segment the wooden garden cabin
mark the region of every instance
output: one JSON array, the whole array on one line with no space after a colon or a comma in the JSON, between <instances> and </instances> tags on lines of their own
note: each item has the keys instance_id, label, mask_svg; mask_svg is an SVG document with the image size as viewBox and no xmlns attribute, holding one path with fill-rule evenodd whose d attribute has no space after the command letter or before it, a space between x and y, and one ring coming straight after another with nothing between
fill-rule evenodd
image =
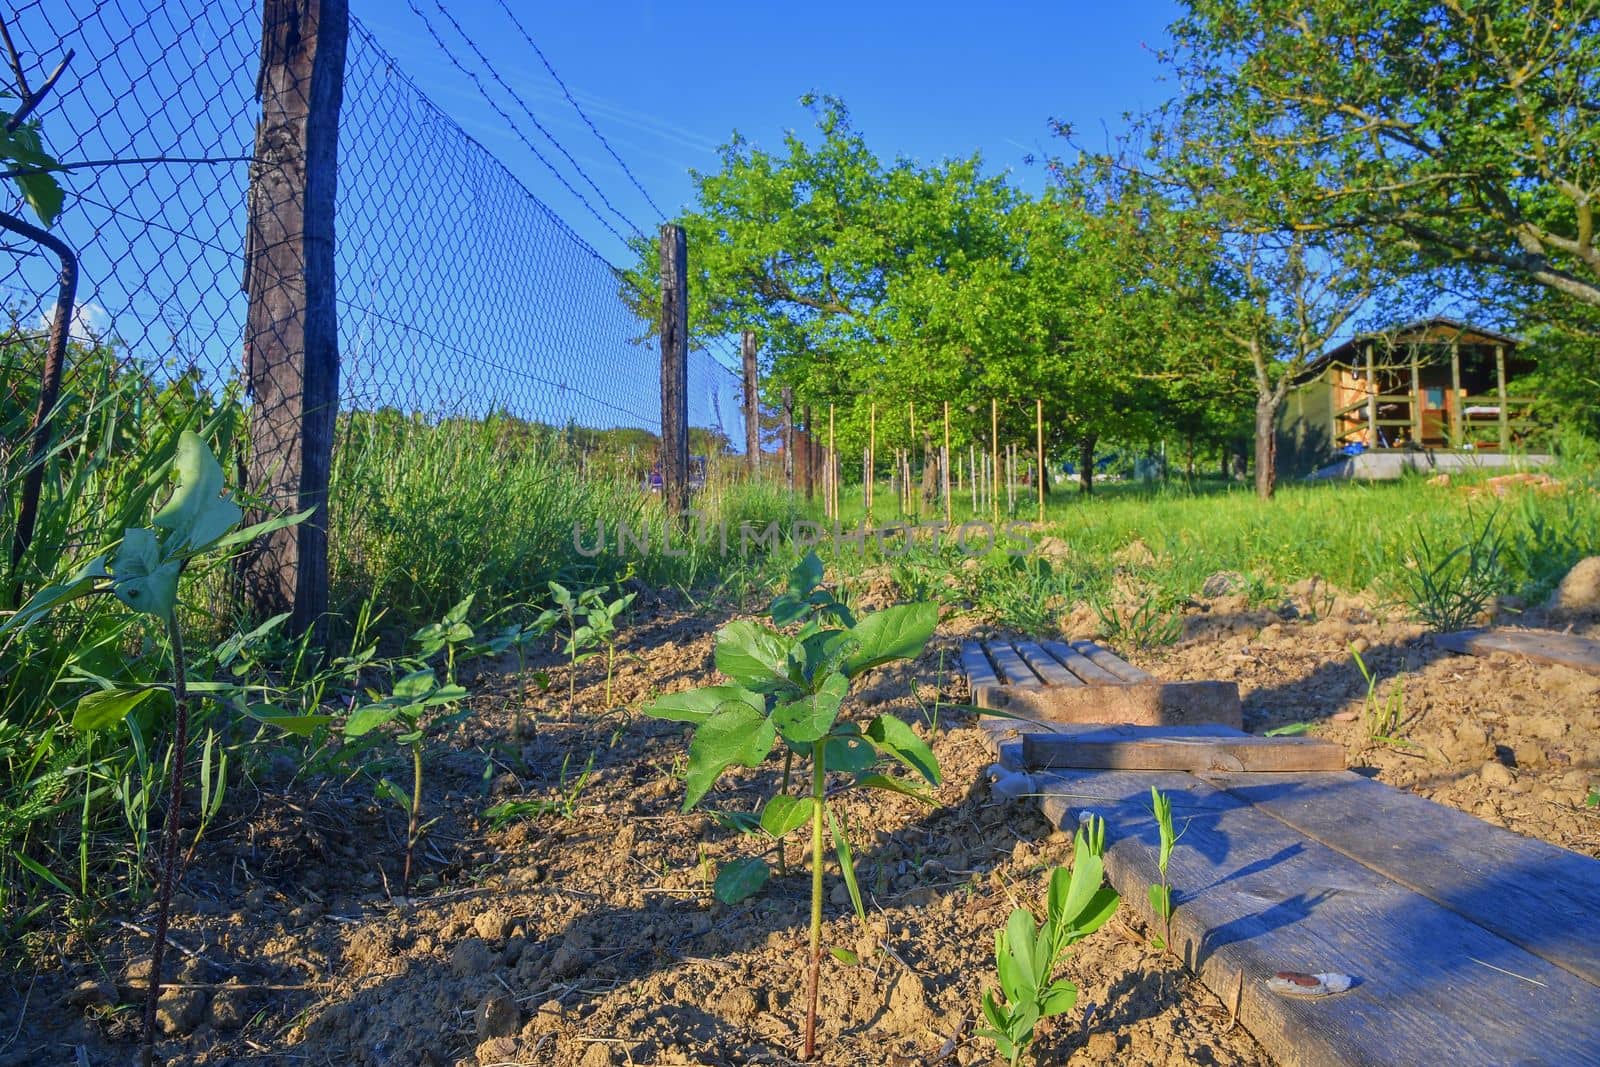
<instances>
[{"instance_id":1,"label":"wooden garden cabin","mask_svg":"<svg viewBox=\"0 0 1600 1067\"><path fill-rule=\"evenodd\" d=\"M1520 445L1534 425L1529 417L1536 399L1514 388L1516 380L1534 369L1533 361L1519 358L1517 338L1438 315L1390 330L1358 336L1316 357L1296 379L1279 414L1279 454L1289 468L1307 472L1349 450L1417 450L1508 451Z\"/></svg>"}]
</instances>

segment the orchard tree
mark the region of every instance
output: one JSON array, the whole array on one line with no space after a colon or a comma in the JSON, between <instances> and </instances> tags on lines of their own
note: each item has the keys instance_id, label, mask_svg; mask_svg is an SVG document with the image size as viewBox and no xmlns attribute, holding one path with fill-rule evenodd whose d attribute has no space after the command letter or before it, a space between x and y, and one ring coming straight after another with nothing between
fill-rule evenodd
<instances>
[{"instance_id":1,"label":"orchard tree","mask_svg":"<svg viewBox=\"0 0 1600 1067\"><path fill-rule=\"evenodd\" d=\"M1600 249L1596 245L1596 213L1600 208L1600 3L1595 0L1228 0L1188 0L1189 13L1172 27L1175 46L1169 56L1191 101L1207 114L1209 150L1247 180L1262 180L1294 194L1261 203L1279 226L1298 230L1369 233L1387 249L1408 255L1412 269L1476 263L1592 306L1600 306Z\"/></svg>"}]
</instances>

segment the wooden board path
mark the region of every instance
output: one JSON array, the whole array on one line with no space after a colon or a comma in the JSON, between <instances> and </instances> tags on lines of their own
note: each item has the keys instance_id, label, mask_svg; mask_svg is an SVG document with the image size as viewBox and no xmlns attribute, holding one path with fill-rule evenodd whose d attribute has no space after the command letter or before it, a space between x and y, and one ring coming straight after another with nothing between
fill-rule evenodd
<instances>
[{"instance_id":1,"label":"wooden board path","mask_svg":"<svg viewBox=\"0 0 1600 1067\"><path fill-rule=\"evenodd\" d=\"M1345 748L1336 742L1307 737L1260 737L1227 728L1197 731L1195 727L1152 727L1095 724L1053 732L1034 733L1023 737L1022 762L1027 769L1073 768L1077 769L1272 772L1344 770Z\"/></svg>"},{"instance_id":2,"label":"wooden board path","mask_svg":"<svg viewBox=\"0 0 1600 1067\"><path fill-rule=\"evenodd\" d=\"M1436 646L1461 654L1482 655L1505 653L1520 656L1536 663L1564 666L1581 671L1600 674L1600 642L1567 634L1544 631L1505 629L1470 630L1434 636Z\"/></svg>"},{"instance_id":3,"label":"wooden board path","mask_svg":"<svg viewBox=\"0 0 1600 1067\"><path fill-rule=\"evenodd\" d=\"M1034 796L1047 817L1069 831L1089 812L1107 819L1107 874L1124 898L1156 930L1146 891L1157 879L1158 834L1149 803L1152 785L1169 795L1181 833L1168 870L1175 897L1173 947L1280 1063L1320 1067L1337 1064L1600 1064L1600 862L1493 826L1464 813L1342 770L1278 773L1251 770L1284 756L1245 763L1242 754L1296 752L1281 738L1251 738L1226 721L1156 728L1039 720L987 719L981 721L1013 796ZM1244 770L1192 772L1162 769L1031 769L1036 763L1167 759L1174 748L1232 750ZM1066 690L1089 694L1144 684L1102 664L1097 668L1120 681L1089 680L1048 641L1037 645L1083 684L1047 684L1017 692L981 677L988 698L1012 707ZM1285 998L1268 990L1264 981L1279 970L1342 972L1357 980L1347 993L1311 1000ZM1022 641L1012 653L1029 660L1035 646ZM1052 672L1034 665L1035 678L1052 683ZM1090 650L1065 647L1093 666Z\"/></svg>"}]
</instances>

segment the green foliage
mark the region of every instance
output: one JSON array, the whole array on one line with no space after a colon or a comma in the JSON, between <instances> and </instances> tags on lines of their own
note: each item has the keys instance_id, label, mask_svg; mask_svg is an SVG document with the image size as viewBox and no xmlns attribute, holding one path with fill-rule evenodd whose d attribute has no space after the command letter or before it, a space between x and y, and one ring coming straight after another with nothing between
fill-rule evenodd
<instances>
[{"instance_id":1,"label":"green foliage","mask_svg":"<svg viewBox=\"0 0 1600 1067\"><path fill-rule=\"evenodd\" d=\"M0 107L0 162L8 165L5 169L16 172L11 178L26 203L46 228L54 224L62 207L64 196L63 191L49 168L55 167L58 163L44 148L40 123L32 118L25 120L14 130L7 130L15 112ZM0 99L15 99L15 93L0 91Z\"/></svg>"},{"instance_id":2,"label":"green foliage","mask_svg":"<svg viewBox=\"0 0 1600 1067\"><path fill-rule=\"evenodd\" d=\"M1413 747L1411 743L1398 736L1404 717L1405 700L1403 679L1397 679L1385 698L1377 696L1378 679L1366 664L1358 649L1353 644L1348 646L1355 663L1366 684L1364 699L1364 718L1369 739L1404 747Z\"/></svg>"},{"instance_id":3,"label":"green foliage","mask_svg":"<svg viewBox=\"0 0 1600 1067\"><path fill-rule=\"evenodd\" d=\"M1417 548L1398 578L1399 596L1417 618L1435 632L1452 632L1474 625L1494 598L1508 589L1510 583L1501 562L1501 538L1495 526L1495 517L1492 513L1468 540L1443 553L1420 527L1416 530Z\"/></svg>"},{"instance_id":4,"label":"green foliage","mask_svg":"<svg viewBox=\"0 0 1600 1067\"><path fill-rule=\"evenodd\" d=\"M1129 611L1095 595L1089 600L1098 620L1100 634L1118 648L1140 650L1173 644L1181 638L1183 630L1182 617L1163 609L1157 596L1145 596Z\"/></svg>"},{"instance_id":5,"label":"green foliage","mask_svg":"<svg viewBox=\"0 0 1600 1067\"><path fill-rule=\"evenodd\" d=\"M581 796L592 779L595 755L591 751L582 770L574 777L569 777L570 752L563 757L559 778L559 788L556 797L550 799L505 801L483 811L495 831L515 820L526 818L535 818L548 814L557 814L569 821L577 816Z\"/></svg>"},{"instance_id":6,"label":"green foliage","mask_svg":"<svg viewBox=\"0 0 1600 1067\"><path fill-rule=\"evenodd\" d=\"M843 878L858 915L865 919L847 834L833 810L837 795L827 792L829 771L849 775L847 787L884 790L931 802L923 785L938 786L939 770L931 749L913 730L889 716L877 716L865 729L841 714L853 680L876 666L919 655L938 622L938 605L927 603L899 605L855 619L845 628L829 625L842 615L831 595L817 596L824 575L819 559L809 554L792 569L785 590L773 603L773 619L806 620L790 633L741 619L718 630L714 652L716 666L732 683L663 696L642 709L647 716L694 724L686 776L685 812L697 804L730 766L761 766L779 740L790 754L811 761L811 795L801 799L778 793L768 801L756 826L777 840L809 823L812 829L812 907L810 980L814 989L819 967L825 823L831 835ZM716 883L716 895L729 903L758 891L769 875L765 859L755 857L725 866ZM896 762L917 776L903 779L879 769ZM806 1056L811 1054L815 1020L808 1010Z\"/></svg>"},{"instance_id":7,"label":"green foliage","mask_svg":"<svg viewBox=\"0 0 1600 1067\"><path fill-rule=\"evenodd\" d=\"M1120 901L1116 891L1103 884L1104 823L1096 816L1076 833L1072 869L1055 868L1050 875L1044 920L1036 926L1033 914L1023 907L1013 910L1005 927L996 933L996 964L1003 1002L990 991L983 995L982 1014L987 1025L976 1030L977 1035L993 1042L998 1053L1014 1067L1032 1046L1038 1021L1071 1011L1079 994L1076 985L1067 979L1052 979L1069 947L1101 927L1113 915Z\"/></svg>"}]
</instances>

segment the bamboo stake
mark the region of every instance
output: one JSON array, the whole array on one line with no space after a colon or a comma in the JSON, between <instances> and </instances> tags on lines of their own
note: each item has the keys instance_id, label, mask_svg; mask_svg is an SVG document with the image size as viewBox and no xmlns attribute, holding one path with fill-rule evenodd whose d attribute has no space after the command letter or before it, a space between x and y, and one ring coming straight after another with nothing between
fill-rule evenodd
<instances>
[{"instance_id":1,"label":"bamboo stake","mask_svg":"<svg viewBox=\"0 0 1600 1067\"><path fill-rule=\"evenodd\" d=\"M999 465L998 420L998 405L997 398L991 398L991 513L993 522L997 527L999 523L999 505L995 479L998 475Z\"/></svg>"},{"instance_id":2,"label":"bamboo stake","mask_svg":"<svg viewBox=\"0 0 1600 1067\"><path fill-rule=\"evenodd\" d=\"M873 483L875 471L875 443L876 407L875 402L869 404L869 441L867 449L867 460L865 484L867 520L869 527L873 520Z\"/></svg>"},{"instance_id":3,"label":"bamboo stake","mask_svg":"<svg viewBox=\"0 0 1600 1067\"><path fill-rule=\"evenodd\" d=\"M941 456L941 484L946 526L950 525L953 521L952 502L950 492L949 462L950 454L950 427L949 404L946 400L943 405L943 419L944 441Z\"/></svg>"},{"instance_id":4,"label":"bamboo stake","mask_svg":"<svg viewBox=\"0 0 1600 1067\"><path fill-rule=\"evenodd\" d=\"M1046 477L1047 479L1042 408L1042 398L1036 398L1037 473L1038 491L1038 523L1043 524L1045 520L1046 498Z\"/></svg>"},{"instance_id":5,"label":"bamboo stake","mask_svg":"<svg viewBox=\"0 0 1600 1067\"><path fill-rule=\"evenodd\" d=\"M836 519L838 515L835 442L835 421L834 404L830 402L829 407L828 458L828 467L829 485L827 490L829 499L829 516Z\"/></svg>"}]
</instances>

